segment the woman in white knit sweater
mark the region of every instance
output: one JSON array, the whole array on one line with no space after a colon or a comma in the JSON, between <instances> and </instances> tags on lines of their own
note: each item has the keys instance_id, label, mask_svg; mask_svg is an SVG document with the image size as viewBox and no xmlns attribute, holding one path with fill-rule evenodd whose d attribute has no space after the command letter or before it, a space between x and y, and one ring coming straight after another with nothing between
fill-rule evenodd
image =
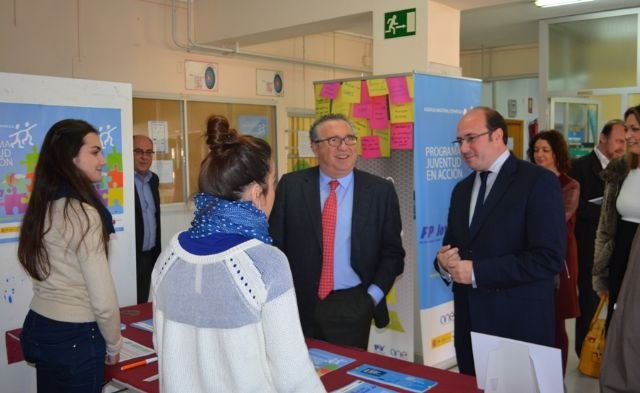
<instances>
[{"instance_id":1,"label":"woman in white knit sweater","mask_svg":"<svg viewBox=\"0 0 640 393\"><path fill-rule=\"evenodd\" d=\"M190 229L175 236L156 262L152 278L152 296L154 312L154 343L159 359L160 391L165 392L281 392L326 392L315 372L303 339L289 265L284 255L271 244L266 221L274 202L275 174L272 163L270 147L266 141L251 136L238 134L223 116L212 116L207 123L207 143L211 151L202 163L199 178L199 192L195 197L196 212Z\"/></svg>"},{"instance_id":2,"label":"woman in white knit sweater","mask_svg":"<svg viewBox=\"0 0 640 393\"><path fill-rule=\"evenodd\" d=\"M104 364L117 364L122 343L118 303L107 259L109 235L114 232L111 215L97 195L94 184L101 181L105 161L97 129L84 121L68 119L54 124L45 136L36 166L33 185L27 210L23 218L18 249L18 257L21 264L33 280L33 299L23 325L21 343L25 359L36 366L38 392L82 393L101 392L104 377Z\"/></svg>"}]
</instances>

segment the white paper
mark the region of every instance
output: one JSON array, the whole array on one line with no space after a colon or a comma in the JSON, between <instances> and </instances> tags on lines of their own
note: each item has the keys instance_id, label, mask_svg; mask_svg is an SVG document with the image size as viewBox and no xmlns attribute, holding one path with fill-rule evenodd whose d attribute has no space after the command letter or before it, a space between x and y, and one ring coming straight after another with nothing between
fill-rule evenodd
<instances>
[{"instance_id":1,"label":"white paper","mask_svg":"<svg viewBox=\"0 0 640 393\"><path fill-rule=\"evenodd\" d=\"M309 131L298 131L298 158L316 157L315 156L311 148L311 144L309 135Z\"/></svg>"},{"instance_id":2,"label":"white paper","mask_svg":"<svg viewBox=\"0 0 640 393\"><path fill-rule=\"evenodd\" d=\"M148 133L149 137L153 142L155 152L160 153L168 153L168 121L148 121Z\"/></svg>"},{"instance_id":3,"label":"white paper","mask_svg":"<svg viewBox=\"0 0 640 393\"><path fill-rule=\"evenodd\" d=\"M535 368L528 349L525 344L503 340L498 343L498 348L490 352L488 356L487 367L487 371L485 381L485 393L509 393L513 392L524 393L537 393L540 391L536 380Z\"/></svg>"},{"instance_id":4,"label":"white paper","mask_svg":"<svg viewBox=\"0 0 640 393\"><path fill-rule=\"evenodd\" d=\"M124 362L132 359L144 356L155 353L153 349L136 342L125 337L123 337L123 345L120 351L120 362Z\"/></svg>"},{"instance_id":5,"label":"white paper","mask_svg":"<svg viewBox=\"0 0 640 393\"><path fill-rule=\"evenodd\" d=\"M150 170L158 175L159 179L159 183L164 184L174 184L173 161L171 160L154 160L151 166Z\"/></svg>"},{"instance_id":6,"label":"white paper","mask_svg":"<svg viewBox=\"0 0 640 393\"><path fill-rule=\"evenodd\" d=\"M473 354L475 366L478 388L484 390L486 382L489 357L492 352L497 351L491 356L506 357L497 361L500 362L509 362L509 351L501 350L501 343L506 342L516 343L526 347L533 364L537 384L541 393L560 393L564 392L563 383L561 353L560 349L484 334L471 332Z\"/></svg>"},{"instance_id":7,"label":"white paper","mask_svg":"<svg viewBox=\"0 0 640 393\"><path fill-rule=\"evenodd\" d=\"M603 197L598 197L589 200L590 203L593 203L597 205L601 205L603 200Z\"/></svg>"}]
</instances>

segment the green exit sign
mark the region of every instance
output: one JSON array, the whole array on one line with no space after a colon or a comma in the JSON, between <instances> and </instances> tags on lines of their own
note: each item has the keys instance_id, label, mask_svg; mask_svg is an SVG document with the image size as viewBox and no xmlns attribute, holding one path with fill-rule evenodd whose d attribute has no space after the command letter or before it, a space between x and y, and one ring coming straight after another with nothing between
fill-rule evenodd
<instances>
[{"instance_id":1,"label":"green exit sign","mask_svg":"<svg viewBox=\"0 0 640 393\"><path fill-rule=\"evenodd\" d=\"M416 33L416 8L385 13L385 21L384 38L387 39L415 35Z\"/></svg>"}]
</instances>

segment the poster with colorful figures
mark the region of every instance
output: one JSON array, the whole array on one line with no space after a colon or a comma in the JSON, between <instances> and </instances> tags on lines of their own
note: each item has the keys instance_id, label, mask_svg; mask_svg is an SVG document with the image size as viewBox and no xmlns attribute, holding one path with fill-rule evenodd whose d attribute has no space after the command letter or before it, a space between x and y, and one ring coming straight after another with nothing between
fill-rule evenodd
<instances>
[{"instance_id":1,"label":"poster with colorful figures","mask_svg":"<svg viewBox=\"0 0 640 393\"><path fill-rule=\"evenodd\" d=\"M72 118L83 119L92 124L98 131L107 163L103 169L103 181L95 186L103 202L112 213L116 222L116 231L122 231L123 227L121 217L124 211L123 192L122 133L120 109L13 103L0 103L0 243L16 242L18 238L20 223L26 210L32 187L32 182L40 148L47 132L52 125L61 119Z\"/></svg>"}]
</instances>

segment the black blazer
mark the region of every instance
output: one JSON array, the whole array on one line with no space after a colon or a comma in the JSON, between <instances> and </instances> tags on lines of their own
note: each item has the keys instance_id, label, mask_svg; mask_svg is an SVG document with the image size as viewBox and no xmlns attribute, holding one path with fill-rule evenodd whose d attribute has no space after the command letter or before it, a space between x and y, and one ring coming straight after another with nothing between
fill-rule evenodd
<instances>
[{"instance_id":1,"label":"black blazer","mask_svg":"<svg viewBox=\"0 0 640 393\"><path fill-rule=\"evenodd\" d=\"M155 217L156 223L155 247L151 250L153 251L154 259L157 259L161 251L161 238L160 215L159 179L159 178L155 173L151 172L152 174L149 184L152 193L156 211ZM135 211L136 233L136 260L139 260L142 253L144 234L142 211L139 196L136 188L134 185L135 197Z\"/></svg>"},{"instance_id":2,"label":"black blazer","mask_svg":"<svg viewBox=\"0 0 640 393\"><path fill-rule=\"evenodd\" d=\"M270 231L274 245L281 249L288 257L292 272L303 330L306 334L312 326L322 264L321 206L319 184L319 167L314 167L305 170L284 175L278 184L274 206L270 216ZM360 278L365 287L375 283L386 295L391 288L397 276L403 272L405 255L401 237L401 222L398 198L392 183L384 179L359 170L354 170L354 183L351 246L351 266ZM374 319L377 327L384 327L390 322L385 299L383 299L374 310Z\"/></svg>"},{"instance_id":3,"label":"black blazer","mask_svg":"<svg viewBox=\"0 0 640 393\"><path fill-rule=\"evenodd\" d=\"M475 171L458 183L452 193L448 217L448 225L443 242L459 248L462 259L472 259L477 289L469 285L453 283L455 318L454 322L456 351L460 365L461 359L472 359L471 353L470 330L545 345L554 345L554 277L564 266L567 235L563 202L559 180L552 172L510 155L502 167L488 195L477 224L469 228L469 212ZM465 365L465 372L470 369ZM437 270L437 259L434 263Z\"/></svg>"},{"instance_id":4,"label":"black blazer","mask_svg":"<svg viewBox=\"0 0 640 393\"><path fill-rule=\"evenodd\" d=\"M600 176L603 169L596 153L593 151L588 154L572 161L572 165L568 175L576 180L580 183L580 193L579 204L577 212L577 227L581 223L597 226L600 215L601 205L589 202L588 200L603 196L604 187L604 183ZM594 243L594 239L591 239L591 243Z\"/></svg>"}]
</instances>

